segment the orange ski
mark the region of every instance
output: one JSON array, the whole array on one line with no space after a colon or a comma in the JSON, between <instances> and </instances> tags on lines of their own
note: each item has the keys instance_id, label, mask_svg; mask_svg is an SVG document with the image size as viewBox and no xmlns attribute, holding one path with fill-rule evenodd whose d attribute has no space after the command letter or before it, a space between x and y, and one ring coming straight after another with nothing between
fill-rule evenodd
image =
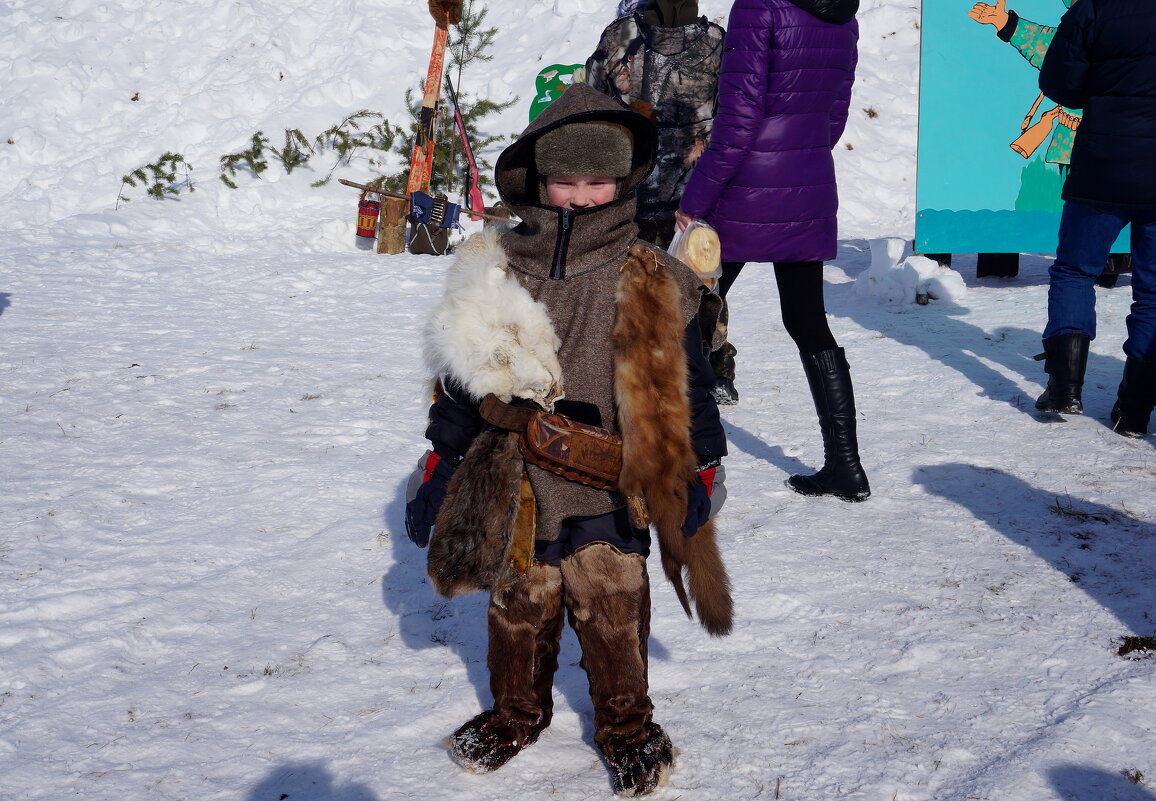
<instances>
[{"instance_id":1,"label":"orange ski","mask_svg":"<svg viewBox=\"0 0 1156 801\"><path fill-rule=\"evenodd\" d=\"M449 25L461 22L462 0L429 0L429 10L436 24L434 41L424 91L406 190L406 194L429 191L434 155L434 138L436 131L436 112L440 94L444 70L445 51Z\"/></svg>"}]
</instances>

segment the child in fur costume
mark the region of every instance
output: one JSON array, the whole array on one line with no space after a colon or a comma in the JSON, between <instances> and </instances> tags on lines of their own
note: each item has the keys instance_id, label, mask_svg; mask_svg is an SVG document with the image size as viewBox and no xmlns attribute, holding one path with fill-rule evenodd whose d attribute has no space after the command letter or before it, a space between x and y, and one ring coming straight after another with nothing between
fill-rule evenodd
<instances>
[{"instance_id":1,"label":"child in fur costume","mask_svg":"<svg viewBox=\"0 0 1156 801\"><path fill-rule=\"evenodd\" d=\"M714 380L707 356L717 308L691 269L636 237L634 191L652 168L656 137L652 123L585 85L575 85L544 111L498 159L496 181L500 196L523 222L506 232L487 231L464 242L448 274L445 295L425 330L425 347L438 390L426 434L432 444L411 480L405 523L412 539L429 550L429 574L443 595L478 589L490 591L488 665L494 705L463 725L449 739L454 760L475 773L495 770L536 740L551 721L553 677L566 613L578 637L594 709L594 739L611 771L615 791L628 797L651 792L674 760L670 739L653 718L647 676L650 594L645 560L650 550L650 527L627 511L627 498L640 499L659 538L663 566L689 615L688 590L701 622L713 636L730 632L732 613L729 585L710 520L725 496L721 459L726 453L725 436L711 392ZM621 436L621 469L613 491L571 480L522 459L518 432L483 420L490 394L516 408L542 409Z\"/></svg>"}]
</instances>

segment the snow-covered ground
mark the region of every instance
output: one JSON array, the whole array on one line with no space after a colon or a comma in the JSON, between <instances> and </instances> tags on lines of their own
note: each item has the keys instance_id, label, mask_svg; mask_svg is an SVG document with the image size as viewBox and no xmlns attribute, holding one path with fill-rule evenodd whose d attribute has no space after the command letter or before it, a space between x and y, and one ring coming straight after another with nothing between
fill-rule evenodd
<instances>
[{"instance_id":1,"label":"snow-covered ground","mask_svg":"<svg viewBox=\"0 0 1156 801\"><path fill-rule=\"evenodd\" d=\"M564 639L555 722L537 744L495 775L472 777L453 765L439 741L487 703L484 597L436 598L402 526L404 481L421 451L426 400L417 329L440 289L444 258L359 251L352 232L357 192L337 185L309 187L330 166L221 185L216 160L243 147L255 130L318 132L363 107L401 121L404 89L421 81L433 31L424 3L122 0L9 0L0 6L0 800L383 801L390 799L585 799L610 797L609 781L591 743L591 711L572 633ZM1047 258L1024 256L1018 279L975 279L974 256L957 257L948 300L897 304L863 286L873 270L869 239L912 236L918 7L908 0L863 0L860 80L839 162L845 240L825 272L832 326L851 360L859 400L861 449L876 494L864 505L801 497L783 486L788 473L818 466L822 449L801 367L780 322L771 271L751 265L732 294L732 338L738 346L740 405L726 409L729 499L719 523L738 602L736 633L715 641L686 619L655 565L651 681L657 716L681 752L663 800L1155 801L1156 660L1116 655L1123 635L1156 635L1156 454L1152 439L1124 440L1105 425L1120 373L1129 279L1098 293L1101 330L1089 361L1085 417L1040 419L1031 406L1044 378L1036 354L1045 314ZM540 66L583 61L612 13L614 0L493 0L488 21L502 30L494 60L466 75L468 92L522 101L494 123L496 134L520 130ZM121 175L171 150L192 163L195 192L157 203L138 190L115 210ZM725 22L725 0L701 0L704 13ZM356 180L367 173L356 161L337 174Z\"/></svg>"}]
</instances>

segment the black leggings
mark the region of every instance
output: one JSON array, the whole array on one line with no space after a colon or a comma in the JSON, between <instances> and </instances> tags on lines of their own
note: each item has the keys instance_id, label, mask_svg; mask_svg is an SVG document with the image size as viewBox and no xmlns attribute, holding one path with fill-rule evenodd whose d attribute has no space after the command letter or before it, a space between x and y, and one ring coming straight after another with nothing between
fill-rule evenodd
<instances>
[{"instance_id":1,"label":"black leggings","mask_svg":"<svg viewBox=\"0 0 1156 801\"><path fill-rule=\"evenodd\" d=\"M810 355L839 347L827 323L823 294L822 262L816 261L798 262L774 262L773 266L779 293L783 324L799 351L804 354ZM746 262L723 262L718 291L724 298Z\"/></svg>"}]
</instances>

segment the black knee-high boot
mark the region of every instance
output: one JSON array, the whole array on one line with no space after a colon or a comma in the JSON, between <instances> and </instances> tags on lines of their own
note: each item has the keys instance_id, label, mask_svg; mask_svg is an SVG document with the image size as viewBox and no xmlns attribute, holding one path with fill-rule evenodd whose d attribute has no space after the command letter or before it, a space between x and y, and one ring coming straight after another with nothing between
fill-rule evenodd
<instances>
[{"instance_id":1,"label":"black knee-high boot","mask_svg":"<svg viewBox=\"0 0 1156 801\"><path fill-rule=\"evenodd\" d=\"M824 447L824 465L817 473L810 475L794 475L789 478L789 485L796 491L806 495L833 495L843 500L854 502L866 500L870 495L870 485L860 462L856 431L856 413L853 388L848 365L843 348L834 348L814 354L800 354L818 415Z\"/></svg>"},{"instance_id":2,"label":"black knee-high boot","mask_svg":"<svg viewBox=\"0 0 1156 801\"><path fill-rule=\"evenodd\" d=\"M1156 360L1144 360L1128 357L1126 361L1122 380L1118 390L1118 396L1111 413L1114 432L1129 437L1141 437L1146 436L1151 415L1156 404Z\"/></svg>"},{"instance_id":3,"label":"black knee-high boot","mask_svg":"<svg viewBox=\"0 0 1156 801\"><path fill-rule=\"evenodd\" d=\"M1049 375L1047 387L1036 401L1036 408L1041 411L1066 414L1083 414L1082 391L1090 343L1090 338L1083 334L1062 334L1044 339L1045 372Z\"/></svg>"}]
</instances>

